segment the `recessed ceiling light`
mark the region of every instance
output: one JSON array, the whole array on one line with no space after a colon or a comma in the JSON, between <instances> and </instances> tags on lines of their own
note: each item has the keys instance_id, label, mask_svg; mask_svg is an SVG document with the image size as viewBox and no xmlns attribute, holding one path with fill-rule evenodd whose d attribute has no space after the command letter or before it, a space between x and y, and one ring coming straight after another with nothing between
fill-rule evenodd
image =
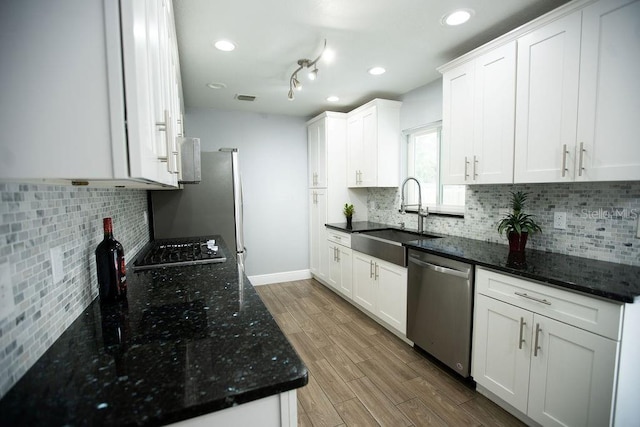
<instances>
[{"instance_id":1,"label":"recessed ceiling light","mask_svg":"<svg viewBox=\"0 0 640 427\"><path fill-rule=\"evenodd\" d=\"M373 67L368 70L368 73L372 75L380 75L385 73L386 71L383 67L375 66L377 67Z\"/></svg>"},{"instance_id":2,"label":"recessed ceiling light","mask_svg":"<svg viewBox=\"0 0 640 427\"><path fill-rule=\"evenodd\" d=\"M219 40L214 43L215 47L219 50L227 52L233 51L236 47L234 43L230 41L226 40Z\"/></svg>"},{"instance_id":3,"label":"recessed ceiling light","mask_svg":"<svg viewBox=\"0 0 640 427\"><path fill-rule=\"evenodd\" d=\"M469 9L460 9L449 13L442 18L441 22L449 26L455 26L460 25L466 22L470 19L473 14L473 10Z\"/></svg>"},{"instance_id":4,"label":"recessed ceiling light","mask_svg":"<svg viewBox=\"0 0 640 427\"><path fill-rule=\"evenodd\" d=\"M339 97L337 96L330 96L325 99L329 102L335 102L339 101Z\"/></svg>"},{"instance_id":5,"label":"recessed ceiling light","mask_svg":"<svg viewBox=\"0 0 640 427\"><path fill-rule=\"evenodd\" d=\"M208 83L205 85L211 89L222 89L227 87L227 85L223 83L216 82L214 83Z\"/></svg>"}]
</instances>

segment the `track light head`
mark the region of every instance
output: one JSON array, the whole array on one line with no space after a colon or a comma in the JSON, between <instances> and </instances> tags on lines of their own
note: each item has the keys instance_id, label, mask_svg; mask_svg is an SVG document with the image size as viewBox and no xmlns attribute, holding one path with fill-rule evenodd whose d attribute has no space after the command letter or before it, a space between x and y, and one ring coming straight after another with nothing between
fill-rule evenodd
<instances>
[{"instance_id":1,"label":"track light head","mask_svg":"<svg viewBox=\"0 0 640 427\"><path fill-rule=\"evenodd\" d=\"M294 100L293 89L300 90L302 89L302 86L299 80L298 81L297 73L304 68L309 69L312 67L314 69L308 72L308 77L310 81L316 80L318 72L317 65L316 65L324 53L326 49L326 40L325 38L323 48L319 56L313 60L307 59L300 59L297 61L298 67L292 74L290 78L290 89L288 93L288 100Z\"/></svg>"},{"instance_id":2,"label":"track light head","mask_svg":"<svg viewBox=\"0 0 640 427\"><path fill-rule=\"evenodd\" d=\"M318 72L317 66L316 68L314 65L314 70L310 71L308 74L308 76L309 80L313 81L316 80Z\"/></svg>"},{"instance_id":3,"label":"track light head","mask_svg":"<svg viewBox=\"0 0 640 427\"><path fill-rule=\"evenodd\" d=\"M302 85L301 84L297 78L297 73L294 73L294 74L291 79L293 88L299 91L300 90L302 89Z\"/></svg>"}]
</instances>

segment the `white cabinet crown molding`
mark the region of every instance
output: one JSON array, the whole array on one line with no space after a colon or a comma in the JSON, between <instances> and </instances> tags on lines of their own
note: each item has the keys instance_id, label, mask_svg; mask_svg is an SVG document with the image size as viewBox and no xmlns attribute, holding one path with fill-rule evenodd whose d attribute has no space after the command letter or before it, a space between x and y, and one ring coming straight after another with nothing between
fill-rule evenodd
<instances>
[{"instance_id":1,"label":"white cabinet crown molding","mask_svg":"<svg viewBox=\"0 0 640 427\"><path fill-rule=\"evenodd\" d=\"M475 58L480 55L492 50L518 38L536 29L548 24L588 5L599 0L576 0L565 4L521 26L516 28L465 54L437 68L440 73L443 73Z\"/></svg>"}]
</instances>

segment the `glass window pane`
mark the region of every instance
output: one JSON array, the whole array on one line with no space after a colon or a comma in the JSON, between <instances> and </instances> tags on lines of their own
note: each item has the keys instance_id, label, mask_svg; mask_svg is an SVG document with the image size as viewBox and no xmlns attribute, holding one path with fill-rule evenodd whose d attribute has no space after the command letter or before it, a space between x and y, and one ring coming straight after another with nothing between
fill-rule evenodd
<instances>
[{"instance_id":1,"label":"glass window pane","mask_svg":"<svg viewBox=\"0 0 640 427\"><path fill-rule=\"evenodd\" d=\"M441 125L416 130L408 135L407 142L407 173L409 177L414 177L420 181L422 192L422 205L431 207L450 206L452 212L463 212L460 208L464 208L465 198L465 185L440 185L440 139ZM409 182L406 187L407 204L417 205L418 199L417 187L414 182ZM408 209L415 210L415 206Z\"/></svg>"},{"instance_id":2,"label":"glass window pane","mask_svg":"<svg viewBox=\"0 0 640 427\"><path fill-rule=\"evenodd\" d=\"M422 201L423 205L437 203L438 172L438 155L439 141L437 129L432 129L411 135L409 147L411 151L409 168L410 174L420 181L422 189ZM408 192L410 194L409 199L412 204L417 203L417 186L411 185Z\"/></svg>"}]
</instances>

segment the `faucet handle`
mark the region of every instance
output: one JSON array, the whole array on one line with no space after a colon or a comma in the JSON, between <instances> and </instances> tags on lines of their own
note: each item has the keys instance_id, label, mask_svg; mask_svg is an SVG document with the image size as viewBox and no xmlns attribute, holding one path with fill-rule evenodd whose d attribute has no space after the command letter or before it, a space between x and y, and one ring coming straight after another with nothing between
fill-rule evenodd
<instances>
[{"instance_id":1,"label":"faucet handle","mask_svg":"<svg viewBox=\"0 0 640 427\"><path fill-rule=\"evenodd\" d=\"M406 229L405 228L405 222L400 222L399 224L402 230Z\"/></svg>"}]
</instances>

